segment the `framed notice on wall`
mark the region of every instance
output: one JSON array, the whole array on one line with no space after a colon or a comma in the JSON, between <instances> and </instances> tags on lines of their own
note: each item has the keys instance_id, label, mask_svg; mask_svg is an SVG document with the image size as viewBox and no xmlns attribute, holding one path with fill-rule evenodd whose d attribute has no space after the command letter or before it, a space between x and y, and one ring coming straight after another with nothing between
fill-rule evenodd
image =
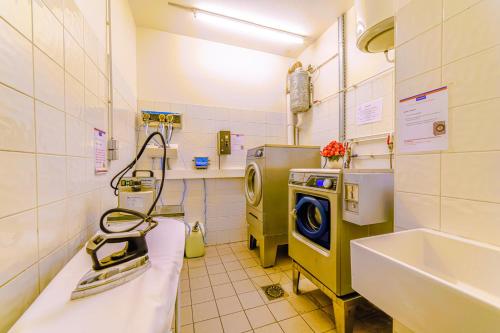
<instances>
[{"instance_id":1,"label":"framed notice on wall","mask_svg":"<svg viewBox=\"0 0 500 333\"><path fill-rule=\"evenodd\" d=\"M107 164L107 139L106 132L98 129L94 127L94 152L95 170L95 174L105 173L108 171Z\"/></svg>"},{"instance_id":2,"label":"framed notice on wall","mask_svg":"<svg viewBox=\"0 0 500 333\"><path fill-rule=\"evenodd\" d=\"M398 151L403 153L429 151L446 150L448 147L448 88L445 86L400 100L399 102L397 122L397 147Z\"/></svg>"}]
</instances>

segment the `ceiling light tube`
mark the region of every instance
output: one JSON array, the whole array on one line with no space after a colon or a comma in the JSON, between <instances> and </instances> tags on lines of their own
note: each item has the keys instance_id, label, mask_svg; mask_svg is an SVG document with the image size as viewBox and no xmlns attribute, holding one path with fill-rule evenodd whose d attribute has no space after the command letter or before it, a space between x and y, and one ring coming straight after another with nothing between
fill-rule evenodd
<instances>
[{"instance_id":1,"label":"ceiling light tube","mask_svg":"<svg viewBox=\"0 0 500 333\"><path fill-rule=\"evenodd\" d=\"M193 7L189 7L169 2L169 5L183 9L192 11L194 15L195 19L227 29L232 31L236 31L242 34L259 37L260 38L279 42L283 42L297 44L303 44L305 40L305 36L274 28L248 21L208 11Z\"/></svg>"}]
</instances>

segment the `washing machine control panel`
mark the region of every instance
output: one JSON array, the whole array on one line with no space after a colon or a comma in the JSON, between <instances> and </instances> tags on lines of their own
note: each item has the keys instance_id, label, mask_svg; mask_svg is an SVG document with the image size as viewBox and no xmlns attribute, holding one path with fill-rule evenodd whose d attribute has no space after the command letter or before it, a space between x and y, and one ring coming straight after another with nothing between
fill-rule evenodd
<instances>
[{"instance_id":1,"label":"washing machine control panel","mask_svg":"<svg viewBox=\"0 0 500 333\"><path fill-rule=\"evenodd\" d=\"M311 174L296 172L290 172L289 183L291 184L298 185L316 188L320 188L329 190L333 191L337 191L338 179L338 175L325 175Z\"/></svg>"}]
</instances>

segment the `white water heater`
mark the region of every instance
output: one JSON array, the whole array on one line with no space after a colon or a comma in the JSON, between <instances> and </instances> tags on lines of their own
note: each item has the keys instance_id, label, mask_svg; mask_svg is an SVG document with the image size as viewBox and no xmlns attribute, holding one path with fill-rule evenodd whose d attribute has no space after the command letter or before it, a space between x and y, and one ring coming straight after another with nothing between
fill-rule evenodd
<instances>
[{"instance_id":1,"label":"white water heater","mask_svg":"<svg viewBox=\"0 0 500 333\"><path fill-rule=\"evenodd\" d=\"M362 52L373 53L384 52L394 48L394 0L355 0L357 46Z\"/></svg>"},{"instance_id":2,"label":"white water heater","mask_svg":"<svg viewBox=\"0 0 500 333\"><path fill-rule=\"evenodd\" d=\"M294 113L304 112L309 110L311 106L311 85L310 76L309 72L300 67L290 74L289 80L290 102L290 110Z\"/></svg>"}]
</instances>

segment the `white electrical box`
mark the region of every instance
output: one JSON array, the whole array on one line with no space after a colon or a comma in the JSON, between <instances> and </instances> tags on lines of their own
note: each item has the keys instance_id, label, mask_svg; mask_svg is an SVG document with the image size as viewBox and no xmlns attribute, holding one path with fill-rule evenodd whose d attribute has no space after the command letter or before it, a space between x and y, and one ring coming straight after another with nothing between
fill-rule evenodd
<instances>
[{"instance_id":1,"label":"white electrical box","mask_svg":"<svg viewBox=\"0 0 500 333\"><path fill-rule=\"evenodd\" d=\"M359 225L368 225L388 222L393 220L394 192L394 176L392 170L381 169L381 170L349 170L344 170L343 193L343 220L352 223Z\"/></svg>"}]
</instances>

